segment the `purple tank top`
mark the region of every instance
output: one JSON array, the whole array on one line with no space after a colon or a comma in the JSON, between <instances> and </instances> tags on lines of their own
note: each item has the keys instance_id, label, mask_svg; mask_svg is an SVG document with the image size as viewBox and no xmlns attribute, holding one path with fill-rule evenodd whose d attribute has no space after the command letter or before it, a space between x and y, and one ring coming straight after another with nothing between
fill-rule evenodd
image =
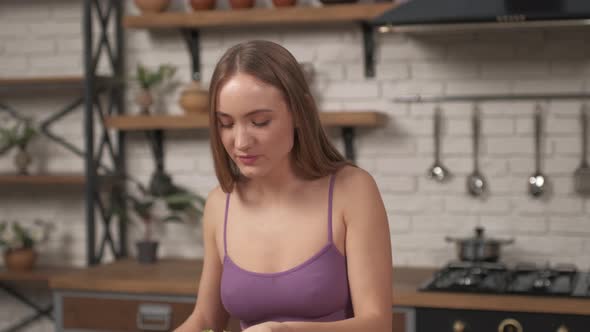
<instances>
[{"instance_id":1,"label":"purple tank top","mask_svg":"<svg viewBox=\"0 0 590 332\"><path fill-rule=\"evenodd\" d=\"M352 305L349 292L346 258L336 247L333 242L332 231L332 200L335 175L333 174L330 179L328 203L328 242L321 250L301 264L282 272L274 273L259 273L243 269L233 262L227 253L227 242L226 238L227 222L230 194L227 193L224 226L224 257L221 284L221 299L224 306L230 315L239 319L243 329L266 321L315 321L322 322L342 320L353 317Z\"/></svg>"}]
</instances>

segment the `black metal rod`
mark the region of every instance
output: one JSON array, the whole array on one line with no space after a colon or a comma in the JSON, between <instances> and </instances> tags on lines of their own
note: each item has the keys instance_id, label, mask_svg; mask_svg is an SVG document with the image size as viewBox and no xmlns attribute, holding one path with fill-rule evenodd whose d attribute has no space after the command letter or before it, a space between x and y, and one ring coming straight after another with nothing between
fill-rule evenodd
<instances>
[{"instance_id":1,"label":"black metal rod","mask_svg":"<svg viewBox=\"0 0 590 332\"><path fill-rule=\"evenodd\" d=\"M26 297L17 291L13 288L4 283L0 283L0 288L21 302L34 309L39 312L46 310L47 310L47 308L43 308Z\"/></svg>"},{"instance_id":2,"label":"black metal rod","mask_svg":"<svg viewBox=\"0 0 590 332\"><path fill-rule=\"evenodd\" d=\"M192 71L191 75L193 80L197 81L201 81L200 56L200 40L199 31L196 29L183 29L182 32L183 35L187 44L187 47L190 53L191 57Z\"/></svg>"},{"instance_id":3,"label":"black metal rod","mask_svg":"<svg viewBox=\"0 0 590 332\"><path fill-rule=\"evenodd\" d=\"M115 77L123 77L125 72L124 31L122 23L123 19L124 9L123 2L118 0L111 0L115 7L115 21L116 55L114 69L115 67ZM126 168L125 131L117 131L117 146L118 152L115 167L118 175L126 173ZM122 209L122 219L118 220L119 234L119 257L127 257L128 253L127 236L127 221L126 210ZM112 90L112 98L115 99L118 114L125 114L125 100L124 102L125 84L120 87ZM117 192L116 201L122 207L125 203L124 199L125 189L124 184Z\"/></svg>"},{"instance_id":4,"label":"black metal rod","mask_svg":"<svg viewBox=\"0 0 590 332\"><path fill-rule=\"evenodd\" d=\"M96 193L96 189L97 173L93 156L94 154L94 139L93 116L93 103L95 91L95 74L93 66L93 45L92 6L93 0L85 0L84 4L83 23L84 47L85 85L84 95L85 99L84 127L85 139L85 148L86 154L85 158L86 186L85 198L87 230L86 229L87 253L87 265L94 265L98 263L95 253L95 248L96 244L95 237L95 226L94 205Z\"/></svg>"},{"instance_id":5,"label":"black metal rod","mask_svg":"<svg viewBox=\"0 0 590 332\"><path fill-rule=\"evenodd\" d=\"M364 21L361 25L363 36L364 56L365 76L369 78L375 77L375 55L374 48L375 50L374 30L373 26Z\"/></svg>"},{"instance_id":6,"label":"black metal rod","mask_svg":"<svg viewBox=\"0 0 590 332\"><path fill-rule=\"evenodd\" d=\"M0 331L1 332L15 332L20 331L25 327L40 319L44 316L49 319L53 321L54 320L52 316L51 317L48 311L42 311L33 314L8 327L1 330Z\"/></svg>"},{"instance_id":7,"label":"black metal rod","mask_svg":"<svg viewBox=\"0 0 590 332\"><path fill-rule=\"evenodd\" d=\"M63 147L80 157L85 158L86 154L84 151L74 145L63 138L53 133L50 129L51 125L83 104L85 98L80 97L67 106L62 110L56 113L48 118L44 120L40 123L40 129L43 134L55 142L59 144Z\"/></svg>"},{"instance_id":8,"label":"black metal rod","mask_svg":"<svg viewBox=\"0 0 590 332\"><path fill-rule=\"evenodd\" d=\"M342 130L342 134L344 142L345 148L345 155L347 159L353 162L355 161L355 155L353 143L354 141L354 128L352 127L343 127Z\"/></svg>"}]
</instances>

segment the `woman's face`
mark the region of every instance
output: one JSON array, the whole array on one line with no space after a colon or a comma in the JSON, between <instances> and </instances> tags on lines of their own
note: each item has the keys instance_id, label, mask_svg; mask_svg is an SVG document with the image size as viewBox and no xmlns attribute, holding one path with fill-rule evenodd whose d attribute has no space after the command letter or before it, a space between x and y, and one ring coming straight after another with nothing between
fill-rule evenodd
<instances>
[{"instance_id":1,"label":"woman's face","mask_svg":"<svg viewBox=\"0 0 590 332\"><path fill-rule=\"evenodd\" d=\"M220 89L216 116L221 140L227 153L239 168L241 173L248 178L262 177L278 166L288 165L289 157L294 141L294 129L292 116L281 92L274 87L263 82L248 74L238 73L228 80Z\"/></svg>"}]
</instances>

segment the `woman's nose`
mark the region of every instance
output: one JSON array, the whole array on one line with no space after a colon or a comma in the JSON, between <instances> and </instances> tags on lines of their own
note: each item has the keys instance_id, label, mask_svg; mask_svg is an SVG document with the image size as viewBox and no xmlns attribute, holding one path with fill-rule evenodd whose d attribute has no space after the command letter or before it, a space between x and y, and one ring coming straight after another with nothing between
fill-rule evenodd
<instances>
[{"instance_id":1,"label":"woman's nose","mask_svg":"<svg viewBox=\"0 0 590 332\"><path fill-rule=\"evenodd\" d=\"M248 148L250 146L252 139L251 135L248 132L247 128L246 128L242 126L236 126L235 140L234 144L237 149L244 150Z\"/></svg>"}]
</instances>

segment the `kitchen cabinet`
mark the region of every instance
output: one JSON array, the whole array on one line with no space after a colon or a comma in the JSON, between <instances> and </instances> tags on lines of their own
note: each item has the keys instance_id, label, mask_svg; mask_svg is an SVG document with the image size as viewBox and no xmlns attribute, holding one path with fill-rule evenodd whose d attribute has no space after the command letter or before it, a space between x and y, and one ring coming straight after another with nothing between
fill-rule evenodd
<instances>
[{"instance_id":1,"label":"kitchen cabinet","mask_svg":"<svg viewBox=\"0 0 590 332\"><path fill-rule=\"evenodd\" d=\"M141 330L164 330L168 324L173 327L183 321L193 309L202 270L202 261L185 259L164 259L154 264L140 264L131 259L124 259L112 263L99 265L51 277L49 284L54 293L57 331L84 329L93 330L118 330L122 331ZM532 296L485 295L419 291L418 288L426 282L436 270L432 268L401 268L393 268L392 321L394 332L476 332L497 331L500 323L512 318L527 324L529 320L540 322L544 329L551 327L547 332L586 332L590 323L590 298L575 298ZM230 331L238 331L237 320L231 320ZM467 329L481 322L489 322L481 329ZM525 332L546 332L541 330L525 329ZM507 330L500 332L519 332ZM581 325L586 330L580 330Z\"/></svg>"},{"instance_id":2,"label":"kitchen cabinet","mask_svg":"<svg viewBox=\"0 0 590 332\"><path fill-rule=\"evenodd\" d=\"M392 332L415 332L415 310L412 308L397 307L393 307L392 318Z\"/></svg>"},{"instance_id":3,"label":"kitchen cabinet","mask_svg":"<svg viewBox=\"0 0 590 332\"><path fill-rule=\"evenodd\" d=\"M57 292L54 299L56 311L56 331L63 331L83 330L98 331L170 331L179 326L192 313L195 303L195 296L162 295L156 295L110 292L90 292L68 291L66 292ZM226 329L230 331L239 331L239 321L231 318Z\"/></svg>"}]
</instances>

